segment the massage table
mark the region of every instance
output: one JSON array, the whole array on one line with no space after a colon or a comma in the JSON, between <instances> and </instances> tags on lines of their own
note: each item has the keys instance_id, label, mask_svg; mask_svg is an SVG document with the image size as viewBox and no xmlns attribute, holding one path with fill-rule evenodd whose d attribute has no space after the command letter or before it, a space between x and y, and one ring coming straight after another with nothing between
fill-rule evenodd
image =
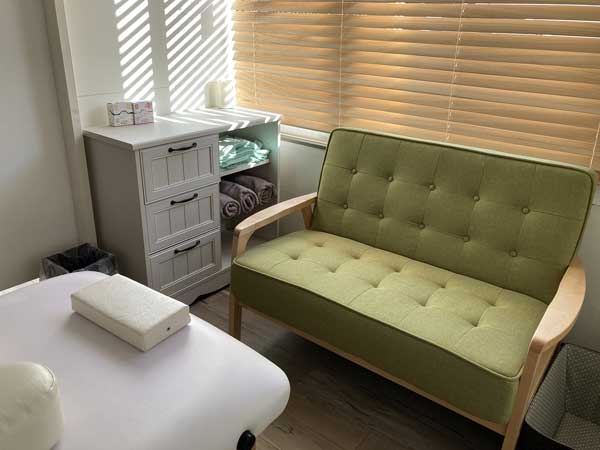
<instances>
[{"instance_id":1,"label":"massage table","mask_svg":"<svg viewBox=\"0 0 600 450\"><path fill-rule=\"evenodd\" d=\"M54 278L18 290L0 297L0 364L22 361L32 361L49 367L57 377L64 418L64 434L54 450L235 450L241 435L247 431L257 436L285 409L289 396L289 383L284 373L276 366L256 352L208 323L193 316L190 324L146 353L140 351L84 318L71 311L70 294L106 276L98 273L83 272Z\"/></svg>"}]
</instances>

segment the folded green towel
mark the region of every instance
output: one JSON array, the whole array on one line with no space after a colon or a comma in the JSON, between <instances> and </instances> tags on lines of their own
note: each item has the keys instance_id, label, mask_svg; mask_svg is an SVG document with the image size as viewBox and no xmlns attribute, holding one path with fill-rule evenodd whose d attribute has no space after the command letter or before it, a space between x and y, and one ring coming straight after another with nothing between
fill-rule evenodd
<instances>
[{"instance_id":1,"label":"folded green towel","mask_svg":"<svg viewBox=\"0 0 600 450\"><path fill-rule=\"evenodd\" d=\"M253 141L233 136L224 136L219 141L219 163L221 168L226 169L231 169L237 166L245 164L257 163L268 159L270 150L262 148L263 143L258 140Z\"/></svg>"}]
</instances>

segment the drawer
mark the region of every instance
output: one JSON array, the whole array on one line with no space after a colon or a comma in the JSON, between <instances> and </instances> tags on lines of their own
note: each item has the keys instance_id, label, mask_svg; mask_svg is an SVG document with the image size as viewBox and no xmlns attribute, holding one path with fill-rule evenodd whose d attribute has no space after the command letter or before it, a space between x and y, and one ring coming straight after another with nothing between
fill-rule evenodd
<instances>
[{"instance_id":1,"label":"drawer","mask_svg":"<svg viewBox=\"0 0 600 450\"><path fill-rule=\"evenodd\" d=\"M220 230L218 229L198 238L190 240L150 257L150 264L152 276L152 287L168 296L219 271L221 266Z\"/></svg>"},{"instance_id":2,"label":"drawer","mask_svg":"<svg viewBox=\"0 0 600 450\"><path fill-rule=\"evenodd\" d=\"M177 195L215 183L219 182L218 145L218 135L183 141L140 151L143 179L145 203L148 204L158 200Z\"/></svg>"},{"instance_id":3,"label":"drawer","mask_svg":"<svg viewBox=\"0 0 600 450\"><path fill-rule=\"evenodd\" d=\"M186 193L150 204L145 207L146 213L147 231L150 253L158 251L180 243L219 227L219 186L216 184L211 186Z\"/></svg>"}]
</instances>

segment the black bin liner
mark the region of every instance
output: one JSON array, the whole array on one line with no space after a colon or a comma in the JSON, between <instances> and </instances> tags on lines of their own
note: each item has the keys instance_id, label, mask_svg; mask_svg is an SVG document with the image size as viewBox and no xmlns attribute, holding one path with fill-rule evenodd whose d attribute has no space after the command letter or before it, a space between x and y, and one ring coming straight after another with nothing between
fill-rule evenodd
<instances>
[{"instance_id":1,"label":"black bin liner","mask_svg":"<svg viewBox=\"0 0 600 450\"><path fill-rule=\"evenodd\" d=\"M533 400L527 413L519 445L519 450L600 450L600 354L577 346L566 344L561 349Z\"/></svg>"},{"instance_id":2,"label":"black bin liner","mask_svg":"<svg viewBox=\"0 0 600 450\"><path fill-rule=\"evenodd\" d=\"M86 243L71 249L50 256L42 259L40 271L40 278L41 280L58 276L74 272L89 271L94 271L103 273L110 275L117 273L117 265L115 256L112 254Z\"/></svg>"}]
</instances>

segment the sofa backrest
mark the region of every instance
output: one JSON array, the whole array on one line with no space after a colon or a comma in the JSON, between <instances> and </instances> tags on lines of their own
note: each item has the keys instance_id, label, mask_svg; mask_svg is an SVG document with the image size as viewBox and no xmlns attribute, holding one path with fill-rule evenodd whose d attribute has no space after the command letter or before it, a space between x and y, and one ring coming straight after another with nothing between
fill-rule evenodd
<instances>
[{"instance_id":1,"label":"sofa backrest","mask_svg":"<svg viewBox=\"0 0 600 450\"><path fill-rule=\"evenodd\" d=\"M596 172L584 168L545 161L523 158L500 153L348 129L336 129L331 134L322 171L313 228L348 238L534 297L547 303L552 300L562 276L576 252L588 214L596 184Z\"/></svg>"}]
</instances>

